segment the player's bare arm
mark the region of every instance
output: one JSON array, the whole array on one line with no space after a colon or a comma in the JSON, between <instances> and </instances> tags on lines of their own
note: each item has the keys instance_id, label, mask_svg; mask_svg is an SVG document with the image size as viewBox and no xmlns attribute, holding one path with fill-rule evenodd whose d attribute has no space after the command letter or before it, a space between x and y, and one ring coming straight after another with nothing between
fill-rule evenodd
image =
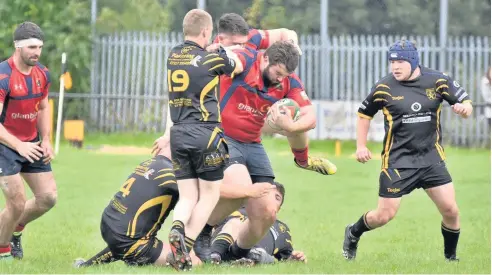
<instances>
[{"instance_id":1,"label":"player's bare arm","mask_svg":"<svg viewBox=\"0 0 492 275\"><path fill-rule=\"evenodd\" d=\"M262 30L258 30L258 31L262 36L264 39L267 35L269 39L268 47L272 45L274 43L278 41L290 41L295 45L296 45L298 50L301 55L302 53L301 49L298 46L298 36L296 32L292 30L285 28L278 28L280 29Z\"/></svg>"},{"instance_id":2,"label":"player's bare arm","mask_svg":"<svg viewBox=\"0 0 492 275\"><path fill-rule=\"evenodd\" d=\"M49 108L48 97L43 98L39 103L38 116L38 120L37 125L41 138L41 142L40 146L43 150L44 160L43 158L44 163L50 163L54 158L54 154L52 146L50 140L51 125L50 124L50 112Z\"/></svg>"},{"instance_id":3,"label":"player's bare arm","mask_svg":"<svg viewBox=\"0 0 492 275\"><path fill-rule=\"evenodd\" d=\"M299 108L301 113L300 117L297 121L293 121L291 111L287 108L283 106L279 108L271 108L271 112L272 120L275 124L281 128L287 133L289 134L306 132L316 127L316 119L314 107L311 105Z\"/></svg>"},{"instance_id":4,"label":"player's bare arm","mask_svg":"<svg viewBox=\"0 0 492 275\"><path fill-rule=\"evenodd\" d=\"M0 142L1 142L6 145L13 149L17 149L16 148L21 141L17 138L9 133L1 123L0 126ZM4 104L0 103L0 112L4 111L3 110L3 105Z\"/></svg>"},{"instance_id":5,"label":"player's bare arm","mask_svg":"<svg viewBox=\"0 0 492 275\"><path fill-rule=\"evenodd\" d=\"M364 117L360 114L357 120L357 132L356 137L357 135L357 141L356 158L358 162L364 163L368 161L372 158L372 155L366 144L367 142L367 137L370 126L371 121L368 117Z\"/></svg>"},{"instance_id":6,"label":"player's bare arm","mask_svg":"<svg viewBox=\"0 0 492 275\"><path fill-rule=\"evenodd\" d=\"M39 142L33 143L27 142L23 142L8 132L2 124L0 124L0 142L15 150L22 156L26 158L29 162L33 163L38 160L43 156L43 149L39 146ZM3 104L0 104L0 113L3 109Z\"/></svg>"},{"instance_id":7,"label":"player's bare arm","mask_svg":"<svg viewBox=\"0 0 492 275\"><path fill-rule=\"evenodd\" d=\"M249 186L237 184L222 184L220 188L220 197L226 199L232 199L253 198L259 198L264 196L268 194L272 190L277 188L269 183L258 183Z\"/></svg>"},{"instance_id":8,"label":"player's bare arm","mask_svg":"<svg viewBox=\"0 0 492 275\"><path fill-rule=\"evenodd\" d=\"M166 157L171 158L170 147L170 128L172 127L173 123L171 119L170 113L170 109L169 104L167 108L167 113L166 128L163 135L154 141L151 154L154 156L163 153Z\"/></svg>"}]
</instances>

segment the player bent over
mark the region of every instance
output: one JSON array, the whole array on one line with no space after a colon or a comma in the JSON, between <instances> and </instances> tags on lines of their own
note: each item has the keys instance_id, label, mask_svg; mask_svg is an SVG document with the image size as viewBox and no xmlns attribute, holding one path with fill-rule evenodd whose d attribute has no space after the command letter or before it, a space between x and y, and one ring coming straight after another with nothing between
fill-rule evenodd
<instances>
[{"instance_id":1,"label":"player bent over","mask_svg":"<svg viewBox=\"0 0 492 275\"><path fill-rule=\"evenodd\" d=\"M274 224L270 227L269 231L258 244L254 246L245 258L240 259L234 262L243 265L266 264L272 264L277 261L292 260L307 262L307 258L302 251L294 251L292 244L292 237L289 227L283 221L276 220ZM230 251L230 247L237 238L238 233L238 229L247 218L246 210L243 206L238 211L234 212L223 222L215 227L213 233L213 241L211 249L211 263L217 263L228 262L233 258ZM277 187L275 192L270 192L269 196L274 196L279 210L283 203L285 191L284 186L275 181L273 185Z\"/></svg>"},{"instance_id":2,"label":"player bent over","mask_svg":"<svg viewBox=\"0 0 492 275\"><path fill-rule=\"evenodd\" d=\"M0 259L23 258L23 251L21 243L21 232L28 223L38 218L55 206L57 195L56 185L50 163L54 156L49 137L51 129L49 113L48 95L50 83L50 74L47 68L38 62L42 51L44 36L43 32L36 24L29 22L24 22L17 27L14 33L15 52L9 59L0 63L0 186L5 196L6 206L0 213ZM26 201L23 179L26 181L34 195L33 199Z\"/></svg>"},{"instance_id":3,"label":"player bent over","mask_svg":"<svg viewBox=\"0 0 492 275\"><path fill-rule=\"evenodd\" d=\"M225 163L228 157L228 149L221 126L221 120L218 91L219 87L219 76L224 74L233 75L242 71L242 67L238 60L228 56L223 49L216 53L209 53L204 48L211 39L213 25L211 16L207 12L196 9L188 12L183 21L184 43L173 48L167 60L169 101L170 114L173 124L170 131L170 139L173 165L180 195L180 199L176 206L169 238L176 264L174 268L184 270L191 269L192 263L188 254L194 245L194 241L205 225L220 196L220 187L223 177Z\"/></svg>"},{"instance_id":4,"label":"player bent over","mask_svg":"<svg viewBox=\"0 0 492 275\"><path fill-rule=\"evenodd\" d=\"M76 259L74 267L85 267L100 264L105 264L120 260L130 265L150 265L165 266L169 264L175 264L169 244L156 238L158 232L179 199L179 193L170 158L171 154L169 145L159 150L154 157L139 164L129 176L121 188L114 196L103 212L100 226L102 237L108 246L100 252L86 261L82 259ZM260 188L225 190L225 195L244 194L255 193L258 197L269 193L276 186L256 186ZM191 252L190 257L194 265L202 264L200 260Z\"/></svg>"},{"instance_id":5,"label":"player bent over","mask_svg":"<svg viewBox=\"0 0 492 275\"><path fill-rule=\"evenodd\" d=\"M87 261L79 259L75 262L76 267L98 264L109 263L114 261L121 260L130 265L145 265L152 264L160 266L168 266L168 261L172 260L169 244L164 243L157 238L157 233L168 216L175 206L179 198L178 189L173 171L172 162L165 156L171 153L163 153L139 164L129 176L118 193L116 193L103 213L100 226L101 234L108 247ZM195 256L195 262L200 262Z\"/></svg>"},{"instance_id":6,"label":"player bent over","mask_svg":"<svg viewBox=\"0 0 492 275\"><path fill-rule=\"evenodd\" d=\"M385 117L385 135L382 154L382 167L379 180L379 199L377 209L367 212L354 224L346 227L343 245L343 256L350 260L355 258L360 237L363 233L385 225L393 218L399 208L402 196L410 193L417 188L423 188L435 204L442 215L441 229L444 240L444 255L446 260L457 261L456 250L460 233L460 222L453 183L444 161L445 157L442 145L442 135L440 119L443 101L447 101L451 105L454 112L465 118L470 116L473 109L467 93L458 83L444 73L420 66L417 48L411 41L402 40L389 47L388 58L391 68L391 73L376 83L371 92L358 110L357 137L357 161L364 163L371 159L371 153L366 146L367 135L371 119L381 108Z\"/></svg>"}]
</instances>

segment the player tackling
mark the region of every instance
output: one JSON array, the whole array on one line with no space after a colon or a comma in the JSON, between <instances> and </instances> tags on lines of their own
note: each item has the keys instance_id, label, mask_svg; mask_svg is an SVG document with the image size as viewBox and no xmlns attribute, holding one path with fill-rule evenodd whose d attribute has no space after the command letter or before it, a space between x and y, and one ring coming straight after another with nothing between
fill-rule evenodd
<instances>
[{"instance_id":1,"label":"player tackling","mask_svg":"<svg viewBox=\"0 0 492 275\"><path fill-rule=\"evenodd\" d=\"M187 13L183 21L183 30L185 41L171 50L167 62L169 102L170 114L173 125L170 130L170 138L173 166L177 181L180 197L174 212L173 222L169 236L169 240L176 264L175 268L183 270L191 269L192 263L188 254L193 247L196 238L206 223L220 196L220 187L224 174L224 167L228 157L228 149L221 125L221 117L218 92L220 75L232 75L242 72L242 68L240 61L229 57L222 48L217 53L209 53L205 49L211 38L213 27L212 19L209 13L202 10L194 9ZM229 56L236 56L231 52Z\"/></svg>"}]
</instances>

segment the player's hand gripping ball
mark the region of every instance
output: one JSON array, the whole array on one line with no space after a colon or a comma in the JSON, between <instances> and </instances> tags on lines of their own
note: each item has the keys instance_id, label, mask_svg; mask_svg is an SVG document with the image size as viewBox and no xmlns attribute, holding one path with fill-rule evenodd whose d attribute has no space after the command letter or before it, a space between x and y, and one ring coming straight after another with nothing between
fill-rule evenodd
<instances>
[{"instance_id":1,"label":"player's hand gripping ball","mask_svg":"<svg viewBox=\"0 0 492 275\"><path fill-rule=\"evenodd\" d=\"M293 99L285 98L280 100L273 104L267 114L266 122L268 126L272 129L276 131L280 131L285 130L277 124L277 118L272 115L272 111L275 107L281 115L285 115L290 114L292 121L297 121L300 117L300 108L298 104Z\"/></svg>"}]
</instances>

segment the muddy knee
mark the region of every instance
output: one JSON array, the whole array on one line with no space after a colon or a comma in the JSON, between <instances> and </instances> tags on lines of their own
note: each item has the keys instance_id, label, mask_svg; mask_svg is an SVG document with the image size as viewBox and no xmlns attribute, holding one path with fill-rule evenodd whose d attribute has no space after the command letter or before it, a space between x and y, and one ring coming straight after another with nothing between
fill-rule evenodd
<instances>
[{"instance_id":1,"label":"muddy knee","mask_svg":"<svg viewBox=\"0 0 492 275\"><path fill-rule=\"evenodd\" d=\"M57 201L57 193L56 191L52 191L52 192L42 194L38 196L36 196L36 204L40 206L40 208L48 210L55 206L55 205Z\"/></svg>"}]
</instances>

